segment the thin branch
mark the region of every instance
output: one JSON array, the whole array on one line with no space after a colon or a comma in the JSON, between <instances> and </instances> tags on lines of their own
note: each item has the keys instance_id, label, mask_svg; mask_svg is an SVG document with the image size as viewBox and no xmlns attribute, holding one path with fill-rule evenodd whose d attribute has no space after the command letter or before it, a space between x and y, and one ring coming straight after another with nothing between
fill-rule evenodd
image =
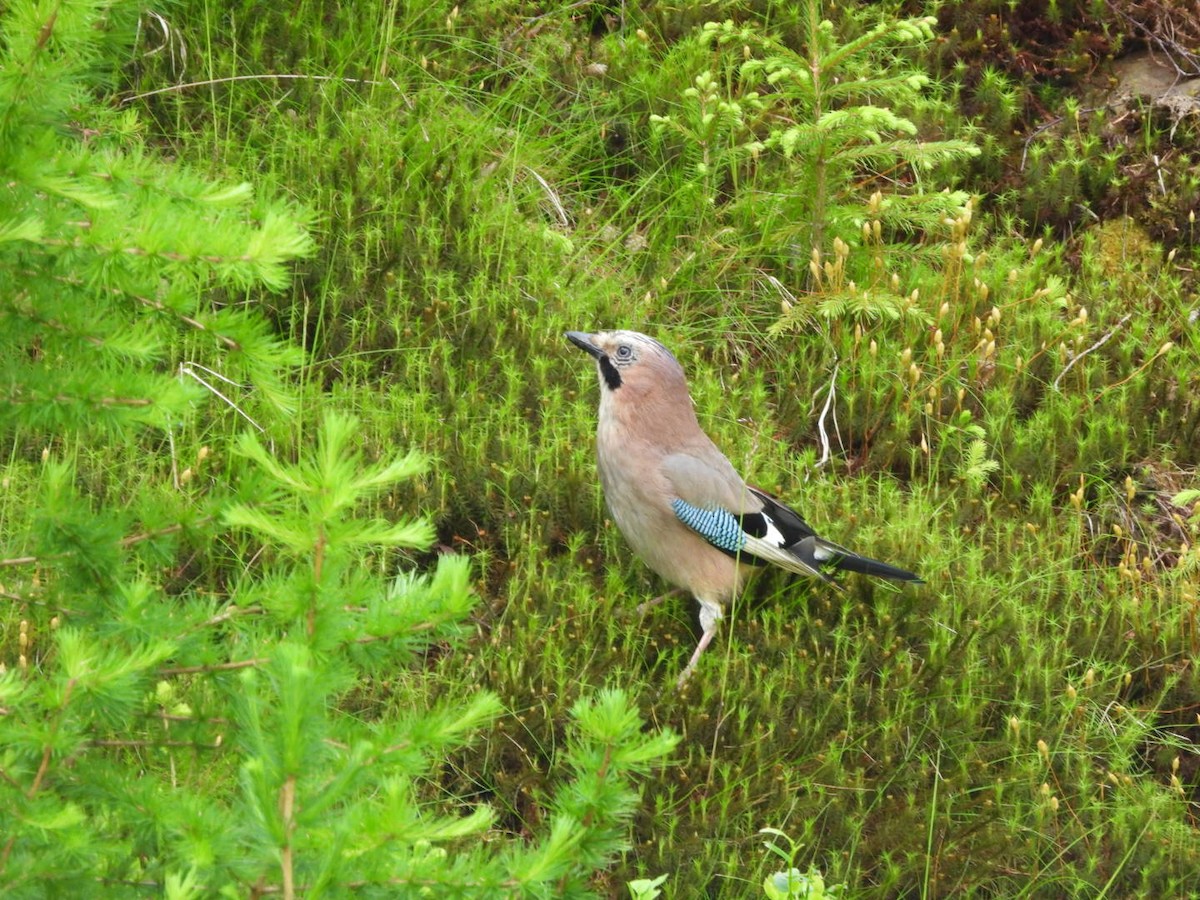
<instances>
[{"instance_id":1,"label":"thin branch","mask_svg":"<svg viewBox=\"0 0 1200 900\"><path fill-rule=\"evenodd\" d=\"M831 456L831 446L825 426L825 420L831 409L836 393L836 378L840 361L835 361L833 372L830 380L825 403L818 420L818 428L822 449L822 454L816 465L818 469L828 462ZM836 412L833 417L836 429Z\"/></svg>"},{"instance_id":2,"label":"thin branch","mask_svg":"<svg viewBox=\"0 0 1200 900\"><path fill-rule=\"evenodd\" d=\"M127 548L141 542L181 531L185 526L180 522L157 530L147 531L125 537L118 540L118 547ZM24 565L35 565L46 561L62 559L74 555L73 553L64 553L45 556L28 556L0 559L0 567ZM206 516L196 521L196 526L202 526L214 521L214 516Z\"/></svg>"},{"instance_id":3,"label":"thin branch","mask_svg":"<svg viewBox=\"0 0 1200 900\"><path fill-rule=\"evenodd\" d=\"M1126 377L1119 381L1106 386L1095 395L1093 402L1110 391L1120 387L1127 383L1147 368L1154 364L1155 361L1171 350L1174 346L1172 342L1167 342L1152 356L1136 369L1129 373Z\"/></svg>"},{"instance_id":4,"label":"thin branch","mask_svg":"<svg viewBox=\"0 0 1200 900\"><path fill-rule=\"evenodd\" d=\"M283 886L283 895L286 900L293 900L295 893L293 858L293 833L296 827L294 816L296 793L296 778L294 774L289 774L280 790L279 807L284 829L284 843L281 849L281 874Z\"/></svg>"},{"instance_id":5,"label":"thin branch","mask_svg":"<svg viewBox=\"0 0 1200 900\"><path fill-rule=\"evenodd\" d=\"M76 678L71 678L66 683L61 704L59 706L58 715L51 724L49 738L45 744L43 750L42 758L32 783L26 792L26 798L32 801L38 792L48 770L53 751L53 744L60 727L76 683ZM0 874L6 869L7 863L16 839L15 833L9 838L0 854Z\"/></svg>"},{"instance_id":6,"label":"thin branch","mask_svg":"<svg viewBox=\"0 0 1200 900\"><path fill-rule=\"evenodd\" d=\"M41 316L32 304L28 306L21 305L18 301L28 300L28 294L23 292L9 301L10 308L14 310L17 314L37 324L72 337L77 337L97 347L102 347L106 344L103 339L71 328L57 319L50 317ZM39 272L38 277L42 277Z\"/></svg>"},{"instance_id":7,"label":"thin branch","mask_svg":"<svg viewBox=\"0 0 1200 900\"><path fill-rule=\"evenodd\" d=\"M176 319L193 328L210 334L228 350L241 350L240 344L226 335L214 331L203 322L171 307L159 300L128 292L114 287L104 288L111 296L119 298L128 297L151 309ZM68 275L54 275L52 280L75 287L83 287L86 283L83 279ZM22 314L49 327L56 327L54 322L36 319L34 311L13 307ZM84 339L97 346L103 346L103 339L93 336L83 335ZM32 278L45 278L44 273L22 270L21 275ZM65 330L64 326L58 325L59 330Z\"/></svg>"},{"instance_id":8,"label":"thin branch","mask_svg":"<svg viewBox=\"0 0 1200 900\"><path fill-rule=\"evenodd\" d=\"M236 403L199 375L192 368L193 364L230 383L236 384L218 373L197 364L181 363L179 367L179 375L187 375L195 380L224 402L260 432L265 432L265 429L239 407Z\"/></svg>"},{"instance_id":9,"label":"thin branch","mask_svg":"<svg viewBox=\"0 0 1200 900\"><path fill-rule=\"evenodd\" d=\"M1142 34L1149 44L1157 45L1176 73L1176 82L1182 79L1195 77L1200 71L1200 57L1185 46L1167 36L1167 23L1156 21L1153 27L1132 17L1117 5L1111 4L1112 9L1133 28ZM1190 70L1182 67L1179 60L1185 61L1191 68Z\"/></svg>"},{"instance_id":10,"label":"thin branch","mask_svg":"<svg viewBox=\"0 0 1200 900\"><path fill-rule=\"evenodd\" d=\"M367 644L385 640L390 640L404 635L391 634L386 635L368 635L355 638L354 643L359 644ZM405 634L414 633L418 633L431 630L437 627L439 623L427 621L416 624L407 628Z\"/></svg>"},{"instance_id":11,"label":"thin branch","mask_svg":"<svg viewBox=\"0 0 1200 900\"><path fill-rule=\"evenodd\" d=\"M234 670L262 665L270 661L268 657L262 657L216 664L179 667L170 667L158 669L158 674L163 676L205 673Z\"/></svg>"},{"instance_id":12,"label":"thin branch","mask_svg":"<svg viewBox=\"0 0 1200 900\"><path fill-rule=\"evenodd\" d=\"M226 610L202 622L194 624L181 633L181 637L202 629L210 627L243 615L256 615L266 612L262 607L256 606L242 608L231 604Z\"/></svg>"},{"instance_id":13,"label":"thin branch","mask_svg":"<svg viewBox=\"0 0 1200 900\"><path fill-rule=\"evenodd\" d=\"M158 537L179 532L185 527L182 523L176 523L157 530L143 532L123 538L118 542L122 548L127 548L135 544ZM213 521L214 516L207 516L197 521L196 525L203 525Z\"/></svg>"},{"instance_id":14,"label":"thin branch","mask_svg":"<svg viewBox=\"0 0 1200 900\"><path fill-rule=\"evenodd\" d=\"M565 228L569 228L571 224L570 219L566 211L557 194L543 176L542 176L530 166L523 166L538 182L546 194L559 218L561 225Z\"/></svg>"},{"instance_id":15,"label":"thin branch","mask_svg":"<svg viewBox=\"0 0 1200 900\"><path fill-rule=\"evenodd\" d=\"M293 74L258 74L248 75L230 76L169 86L129 96L120 100L123 105L152 96L219 84L244 81L296 80L322 82L338 82L374 86L396 85L393 80L388 82L332 76Z\"/></svg>"},{"instance_id":16,"label":"thin branch","mask_svg":"<svg viewBox=\"0 0 1200 900\"><path fill-rule=\"evenodd\" d=\"M387 886L429 889L446 889L446 882L436 879L419 879L394 877L382 880L359 880L342 883L341 887L350 890ZM465 888L485 888L491 890L514 891L522 887L522 883L514 878L509 878L497 883L468 879L455 881L454 888L460 891ZM138 880L103 878L96 878L97 883L105 885L117 885L156 889L162 889L163 883L151 880ZM255 884L251 896L277 895L284 892L281 886L259 883ZM310 888L306 885L295 885L295 890L305 895ZM209 893L206 885L200 885L199 889L204 896Z\"/></svg>"},{"instance_id":17,"label":"thin branch","mask_svg":"<svg viewBox=\"0 0 1200 900\"><path fill-rule=\"evenodd\" d=\"M228 725L230 720L222 717L205 717L187 716L156 712L144 713L145 717L152 717L156 720L163 720L171 722L178 722L192 724L207 724Z\"/></svg>"},{"instance_id":18,"label":"thin branch","mask_svg":"<svg viewBox=\"0 0 1200 900\"><path fill-rule=\"evenodd\" d=\"M195 329L213 334L216 339L228 349L233 350L239 350L240 346L236 341L223 334L214 332L204 323L193 317L187 315L166 305L162 301L141 296L137 294L129 294L137 301L154 310L176 318ZM113 293L120 293L114 290Z\"/></svg>"},{"instance_id":19,"label":"thin branch","mask_svg":"<svg viewBox=\"0 0 1200 900\"><path fill-rule=\"evenodd\" d=\"M154 401L150 398L133 398L103 397L98 400L90 401L106 407L115 406L136 407L145 407L153 405ZM68 395L59 395L55 400L59 402L71 400L86 399L88 398L79 398Z\"/></svg>"},{"instance_id":20,"label":"thin branch","mask_svg":"<svg viewBox=\"0 0 1200 900\"><path fill-rule=\"evenodd\" d=\"M1058 116L1036 128L1027 136L1024 142L1019 171L1024 171L1029 148L1035 138L1045 131L1057 125L1063 121L1066 116ZM1092 113L1104 109L1104 107L1086 107L1078 110L1075 115L1076 118L1083 115Z\"/></svg>"},{"instance_id":21,"label":"thin branch","mask_svg":"<svg viewBox=\"0 0 1200 900\"><path fill-rule=\"evenodd\" d=\"M191 741L176 740L96 739L89 742L91 746L98 747L177 747L201 750L216 750L221 749L223 743L219 740L210 744Z\"/></svg>"},{"instance_id":22,"label":"thin branch","mask_svg":"<svg viewBox=\"0 0 1200 900\"><path fill-rule=\"evenodd\" d=\"M116 406L133 407L147 407L153 405L154 401L150 398L130 398L108 397L98 398L76 396L63 393L59 393L52 398L51 402L59 404L65 404L73 402L82 402L93 406L110 407ZM10 405L19 406L41 404L46 401L46 397L34 397L29 399L11 395L3 399Z\"/></svg>"},{"instance_id":23,"label":"thin branch","mask_svg":"<svg viewBox=\"0 0 1200 900\"><path fill-rule=\"evenodd\" d=\"M1133 314L1126 314L1117 324L1117 325L1094 344L1078 354L1071 359L1055 379L1052 386L1054 390L1058 390L1061 380L1067 373L1080 359L1098 349L1113 337L1117 331L1127 323Z\"/></svg>"}]
</instances>

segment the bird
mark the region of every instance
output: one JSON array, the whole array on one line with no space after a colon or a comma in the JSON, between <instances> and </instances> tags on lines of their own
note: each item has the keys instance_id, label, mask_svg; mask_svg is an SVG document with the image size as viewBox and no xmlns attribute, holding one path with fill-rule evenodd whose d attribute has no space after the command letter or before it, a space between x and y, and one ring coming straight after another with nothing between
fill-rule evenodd
<instances>
[{"instance_id":1,"label":"bird","mask_svg":"<svg viewBox=\"0 0 1200 900\"><path fill-rule=\"evenodd\" d=\"M903 582L924 583L915 573L866 557L817 535L798 512L771 495L747 484L700 426L682 366L662 342L630 329L591 333L569 331L564 335L573 345L592 356L597 368L600 392L596 446L598 473L609 514L635 554L665 581L692 594L700 608L701 637L676 685L683 688L712 640L726 607L736 596L751 566L772 565L833 584L836 571L849 571Z\"/></svg>"}]
</instances>

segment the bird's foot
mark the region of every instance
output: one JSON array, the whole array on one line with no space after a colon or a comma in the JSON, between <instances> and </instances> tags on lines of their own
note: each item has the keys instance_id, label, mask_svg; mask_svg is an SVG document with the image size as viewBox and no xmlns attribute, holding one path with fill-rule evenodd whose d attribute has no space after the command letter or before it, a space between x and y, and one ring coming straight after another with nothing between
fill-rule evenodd
<instances>
[{"instance_id":1,"label":"bird's foot","mask_svg":"<svg viewBox=\"0 0 1200 900\"><path fill-rule=\"evenodd\" d=\"M681 691L694 672L696 665L696 660L693 658L684 669L679 676L676 683L676 690Z\"/></svg>"},{"instance_id":2,"label":"bird's foot","mask_svg":"<svg viewBox=\"0 0 1200 900\"><path fill-rule=\"evenodd\" d=\"M711 641L716 631L715 621L709 629L704 631L696 648L684 669L681 673L676 684L677 690L681 690L696 669L700 657Z\"/></svg>"}]
</instances>

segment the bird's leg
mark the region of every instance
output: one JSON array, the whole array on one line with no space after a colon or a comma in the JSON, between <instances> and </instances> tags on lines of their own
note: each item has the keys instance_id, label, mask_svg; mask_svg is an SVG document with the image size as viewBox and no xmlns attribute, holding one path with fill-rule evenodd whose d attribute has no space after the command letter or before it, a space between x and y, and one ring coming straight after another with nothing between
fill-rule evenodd
<instances>
[{"instance_id":1,"label":"bird's leg","mask_svg":"<svg viewBox=\"0 0 1200 900\"><path fill-rule=\"evenodd\" d=\"M643 616L652 608L670 597L683 592L683 588L674 588L666 592L642 603L637 606L636 610L639 616Z\"/></svg>"},{"instance_id":2,"label":"bird's leg","mask_svg":"<svg viewBox=\"0 0 1200 900\"><path fill-rule=\"evenodd\" d=\"M718 623L722 616L721 607L717 604L697 598L701 604L700 619L702 634L697 646L684 670L680 675L676 685L680 690L695 670L700 657L711 641L716 632Z\"/></svg>"}]
</instances>

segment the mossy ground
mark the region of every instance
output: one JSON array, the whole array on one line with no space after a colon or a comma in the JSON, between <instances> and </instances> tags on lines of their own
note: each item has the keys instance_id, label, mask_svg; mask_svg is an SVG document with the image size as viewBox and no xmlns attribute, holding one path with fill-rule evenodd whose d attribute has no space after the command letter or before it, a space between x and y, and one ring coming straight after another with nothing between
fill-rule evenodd
<instances>
[{"instance_id":1,"label":"mossy ground","mask_svg":"<svg viewBox=\"0 0 1200 900\"><path fill-rule=\"evenodd\" d=\"M908 247L867 241L835 259L824 283L808 283L809 247L781 248L753 223L752 204L701 196L647 118L674 109L707 55L686 37L692 24L735 14L789 31L787 4L713 5L702 16L665 6L487 3L421 10L400 4L301 4L277 10L191 2L172 7L164 47L152 33L131 68L129 99L163 149L224 176L249 177L315 211L320 250L285 296L224 299L270 303L278 327L309 350L303 409L293 420L260 422L274 436L304 439L326 405L354 411L369 453L416 447L437 460L433 474L380 511L434 516L442 551L472 554L481 598L469 641L353 693L364 717L490 687L510 712L446 765L428 798L492 803L512 836L534 828L571 704L597 686L618 684L639 698L646 719L685 736L674 764L646 783L630 850L597 886L619 897L629 879L668 873L668 896L754 896L780 861L764 851L759 828L780 828L796 842L795 865L817 867L856 896L1179 896L1191 891L1200 858L1195 819L1198 723L1196 518L1170 498L1193 485L1200 441L1193 247L1181 241L1173 258L1133 219L1034 235L995 194L983 209ZM606 520L594 468L595 372L561 332L623 326L652 333L678 353L704 426L751 481L791 501L829 538L920 572L927 584L903 589L850 577L841 592L768 572L740 599L693 680L679 693L672 686L697 637L692 600L679 596L639 618L634 607L662 590ZM120 458L84 445L68 448L104 495L145 478L172 484L166 447ZM238 416L215 405L213 418L173 438L179 460L213 448L197 471L220 466ZM184 558L170 562L178 590L227 590L230 572L193 570ZM36 480L36 448L12 448L5 477ZM742 191L788 191L784 172L763 168ZM849 280L891 299L876 306L844 300ZM180 777L226 777L220 765L204 763ZM795 300L781 330L781 284ZM250 563L231 537L230 569Z\"/></svg>"}]
</instances>

